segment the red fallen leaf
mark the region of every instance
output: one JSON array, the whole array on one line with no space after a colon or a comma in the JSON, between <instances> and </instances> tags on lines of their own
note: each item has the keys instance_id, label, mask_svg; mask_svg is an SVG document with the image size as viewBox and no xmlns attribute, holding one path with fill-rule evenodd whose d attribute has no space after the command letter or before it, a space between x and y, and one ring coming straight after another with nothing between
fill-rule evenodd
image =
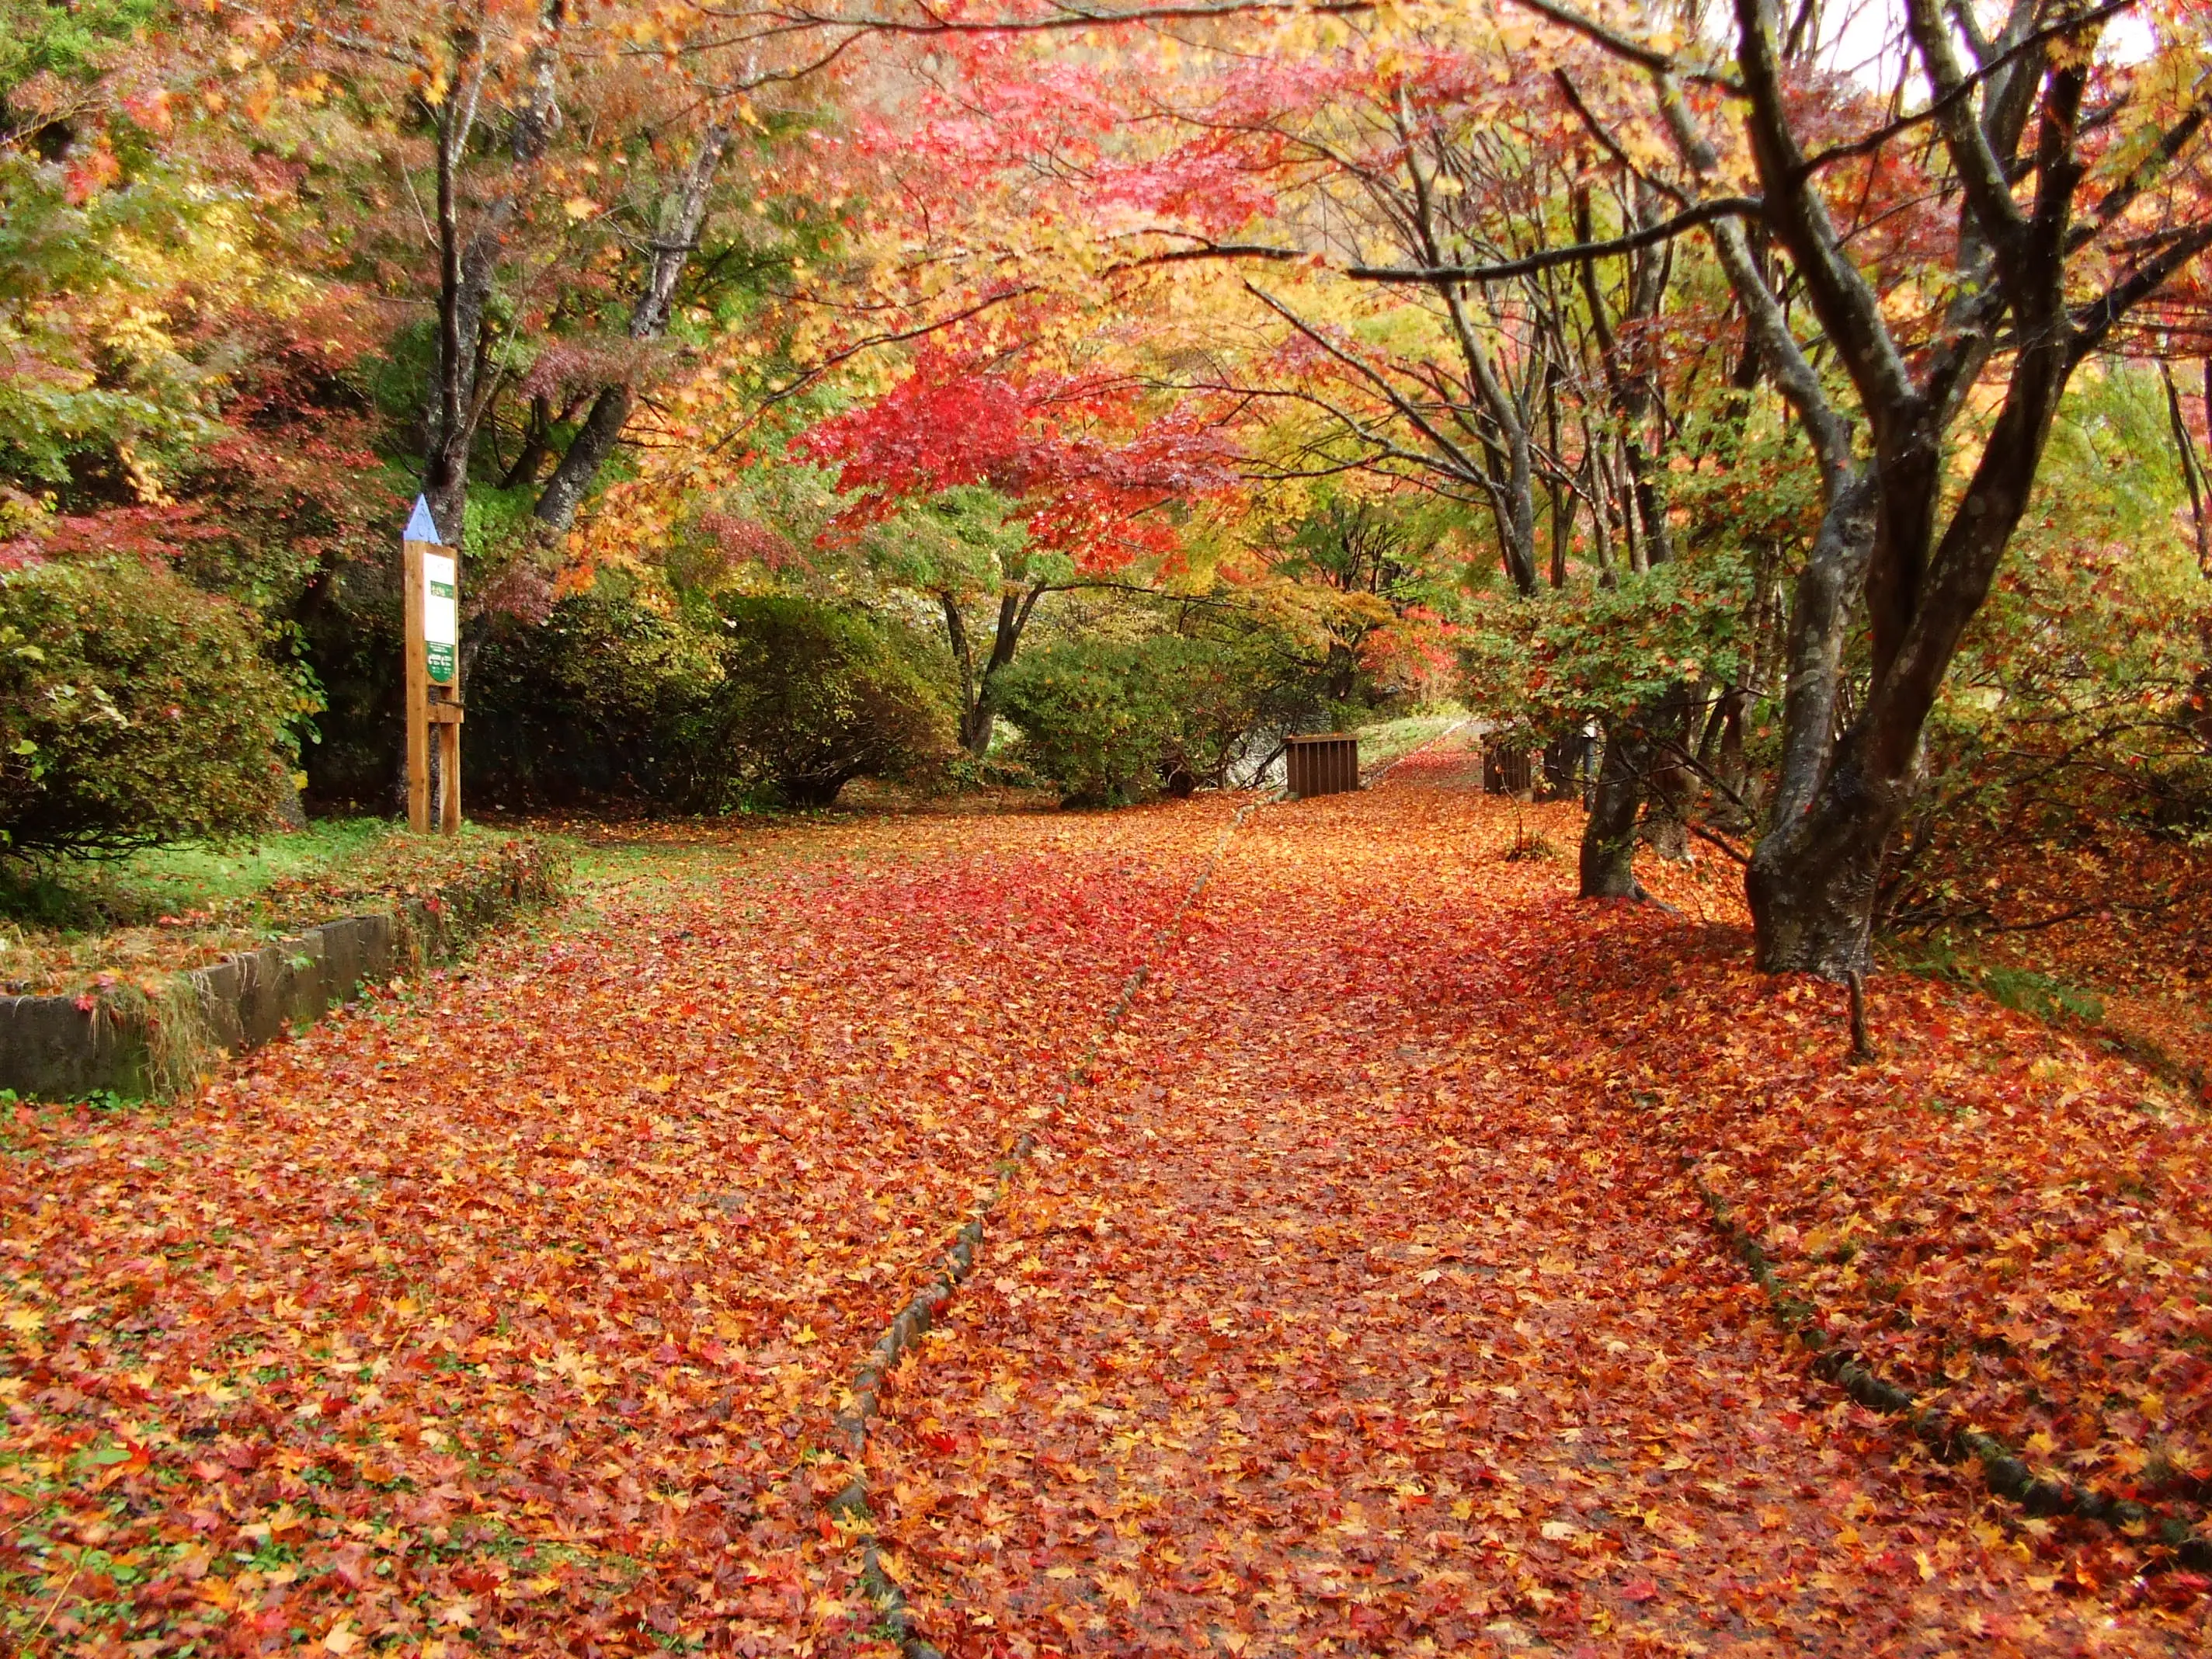
<instances>
[{"instance_id":1,"label":"red fallen leaf","mask_svg":"<svg viewBox=\"0 0 2212 1659\"><path fill-rule=\"evenodd\" d=\"M2146 1588L2149 1598L2163 1607L2172 1609L2184 1608L2212 1589L2212 1577L2191 1571L2174 1571L2148 1579Z\"/></svg>"},{"instance_id":2,"label":"red fallen leaf","mask_svg":"<svg viewBox=\"0 0 2212 1659\"><path fill-rule=\"evenodd\" d=\"M1650 1577L1641 1576L1626 1581L1622 1586L1620 1592L1623 1599L1632 1602L1640 1603L1653 1600L1658 1594L1658 1587Z\"/></svg>"}]
</instances>

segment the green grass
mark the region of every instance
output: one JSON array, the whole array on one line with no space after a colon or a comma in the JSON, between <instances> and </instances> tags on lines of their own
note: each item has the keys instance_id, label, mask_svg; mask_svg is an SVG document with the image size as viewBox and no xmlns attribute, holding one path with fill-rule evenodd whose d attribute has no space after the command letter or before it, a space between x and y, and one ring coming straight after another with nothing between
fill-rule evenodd
<instances>
[{"instance_id":1,"label":"green grass","mask_svg":"<svg viewBox=\"0 0 2212 1659\"><path fill-rule=\"evenodd\" d=\"M70 994L85 987L121 981L151 995L167 975L335 916L388 907L397 896L428 890L459 878L514 831L466 824L459 837L412 837L382 818L320 820L301 832L269 834L255 840L146 851L118 860L49 864L27 871L0 866L0 994ZM557 853L566 849L566 838L538 836Z\"/></svg>"},{"instance_id":2,"label":"green grass","mask_svg":"<svg viewBox=\"0 0 2212 1659\"><path fill-rule=\"evenodd\" d=\"M1361 769L1369 769L1386 765L1425 744L1467 717L1458 712L1441 712L1404 717L1357 728Z\"/></svg>"},{"instance_id":3,"label":"green grass","mask_svg":"<svg viewBox=\"0 0 2212 1659\"><path fill-rule=\"evenodd\" d=\"M1975 988L2004 1006L2055 1024L2071 1019L2094 1025L2103 1021L2104 1000L2097 993L2030 969L1983 963L1956 951L1950 945L1938 940L1921 961L1901 960L1896 964L1905 970Z\"/></svg>"},{"instance_id":4,"label":"green grass","mask_svg":"<svg viewBox=\"0 0 2212 1659\"><path fill-rule=\"evenodd\" d=\"M318 821L303 831L270 834L256 841L149 849L118 859L46 865L30 872L0 876L0 916L27 927L64 932L146 925L165 916L228 908L265 891L282 878L317 875L358 857L392 832L390 822L363 817Z\"/></svg>"},{"instance_id":5,"label":"green grass","mask_svg":"<svg viewBox=\"0 0 2212 1659\"><path fill-rule=\"evenodd\" d=\"M363 854L392 831L386 820L364 817L316 821L303 831L268 836L255 843L226 848L187 847L145 852L126 860L113 872L117 883L169 915L183 908L206 908L213 902L246 896L265 890L277 879L328 870Z\"/></svg>"}]
</instances>

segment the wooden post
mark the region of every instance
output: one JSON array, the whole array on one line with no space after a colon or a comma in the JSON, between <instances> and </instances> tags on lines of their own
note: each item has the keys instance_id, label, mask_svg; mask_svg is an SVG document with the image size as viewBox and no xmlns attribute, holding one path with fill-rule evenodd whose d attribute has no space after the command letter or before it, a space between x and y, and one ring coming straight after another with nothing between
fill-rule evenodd
<instances>
[{"instance_id":1,"label":"wooden post","mask_svg":"<svg viewBox=\"0 0 2212 1659\"><path fill-rule=\"evenodd\" d=\"M460 708L455 704L446 704L440 711L453 717L439 721L441 830L446 834L458 834L461 825L459 744Z\"/></svg>"},{"instance_id":2,"label":"wooden post","mask_svg":"<svg viewBox=\"0 0 2212 1659\"><path fill-rule=\"evenodd\" d=\"M459 657L459 560L444 547L426 501L418 496L403 537L403 569L408 804L410 830L423 835L430 831L430 728L435 725L440 779L438 813L441 832L454 835L460 828Z\"/></svg>"},{"instance_id":3,"label":"wooden post","mask_svg":"<svg viewBox=\"0 0 2212 1659\"><path fill-rule=\"evenodd\" d=\"M426 507L418 501L416 514L410 521L408 536L403 540L404 650L406 737L406 771L409 826L415 834L428 834L429 828L429 715L424 636L424 555L436 544L434 526L430 540L418 539L415 532L430 524Z\"/></svg>"}]
</instances>

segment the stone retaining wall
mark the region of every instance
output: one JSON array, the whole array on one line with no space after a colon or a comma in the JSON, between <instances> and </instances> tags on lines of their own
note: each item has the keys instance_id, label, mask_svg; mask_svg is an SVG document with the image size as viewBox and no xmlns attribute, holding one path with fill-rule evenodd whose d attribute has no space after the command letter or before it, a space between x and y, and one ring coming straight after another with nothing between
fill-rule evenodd
<instances>
[{"instance_id":1,"label":"stone retaining wall","mask_svg":"<svg viewBox=\"0 0 2212 1659\"><path fill-rule=\"evenodd\" d=\"M364 981L389 979L401 962L399 923L392 915L341 918L183 975L212 1043L231 1053L255 1048L316 1021L331 1007L357 999ZM88 1009L70 996L0 996L0 1087L26 1097L67 1099L104 1089L129 1096L147 1093L150 1084L147 1035L142 1022L98 1000Z\"/></svg>"}]
</instances>

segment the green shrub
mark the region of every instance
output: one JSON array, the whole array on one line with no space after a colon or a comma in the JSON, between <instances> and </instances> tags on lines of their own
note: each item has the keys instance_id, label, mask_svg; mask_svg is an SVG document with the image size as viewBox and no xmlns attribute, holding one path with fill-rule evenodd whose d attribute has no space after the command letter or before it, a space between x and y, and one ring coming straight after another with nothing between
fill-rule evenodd
<instances>
[{"instance_id":1,"label":"green shrub","mask_svg":"<svg viewBox=\"0 0 2212 1659\"><path fill-rule=\"evenodd\" d=\"M951 714L939 691L902 635L863 615L798 598L729 596L716 602L721 627L720 678L693 722L691 753L701 805L726 808L763 785L795 807L826 807L854 775L900 773L942 757L951 750Z\"/></svg>"},{"instance_id":2,"label":"green shrub","mask_svg":"<svg viewBox=\"0 0 2212 1659\"><path fill-rule=\"evenodd\" d=\"M1172 794L1187 795L1200 783L1225 784L1230 766L1259 729L1292 730L1303 697L1298 686L1288 682L1281 659L1270 656L1264 635L1231 641L1164 635L1148 640L1142 648L1143 668L1153 683L1153 695L1173 708L1176 721L1158 758L1163 786Z\"/></svg>"},{"instance_id":3,"label":"green shrub","mask_svg":"<svg viewBox=\"0 0 2212 1659\"><path fill-rule=\"evenodd\" d=\"M710 695L720 672L712 617L656 610L610 581L592 591L562 599L540 623L504 617L479 624L480 652L469 676L464 760L470 798L501 806L627 798L676 805L695 793L688 729Z\"/></svg>"},{"instance_id":4,"label":"green shrub","mask_svg":"<svg viewBox=\"0 0 2212 1659\"><path fill-rule=\"evenodd\" d=\"M137 559L116 558L88 564L46 564L0 577L0 848L15 854L95 854L258 829L270 818L294 763L289 723L313 703L264 653L250 613Z\"/></svg>"},{"instance_id":5,"label":"green shrub","mask_svg":"<svg viewBox=\"0 0 2212 1659\"><path fill-rule=\"evenodd\" d=\"M1200 781L1219 781L1231 758L1264 717L1269 682L1250 654L1230 643L1164 635L1134 644L1091 639L1062 641L1003 671L997 682L1003 711L1023 732L1022 757L1075 806L1115 805L1148 798L1163 789L1186 794Z\"/></svg>"},{"instance_id":6,"label":"green shrub","mask_svg":"<svg viewBox=\"0 0 2212 1659\"><path fill-rule=\"evenodd\" d=\"M1161 787L1160 762L1176 736L1176 714L1141 647L1091 638L1058 641L1000 672L996 681L1002 710L1022 732L1021 757L1061 792L1064 805L1111 805L1150 797Z\"/></svg>"}]
</instances>

